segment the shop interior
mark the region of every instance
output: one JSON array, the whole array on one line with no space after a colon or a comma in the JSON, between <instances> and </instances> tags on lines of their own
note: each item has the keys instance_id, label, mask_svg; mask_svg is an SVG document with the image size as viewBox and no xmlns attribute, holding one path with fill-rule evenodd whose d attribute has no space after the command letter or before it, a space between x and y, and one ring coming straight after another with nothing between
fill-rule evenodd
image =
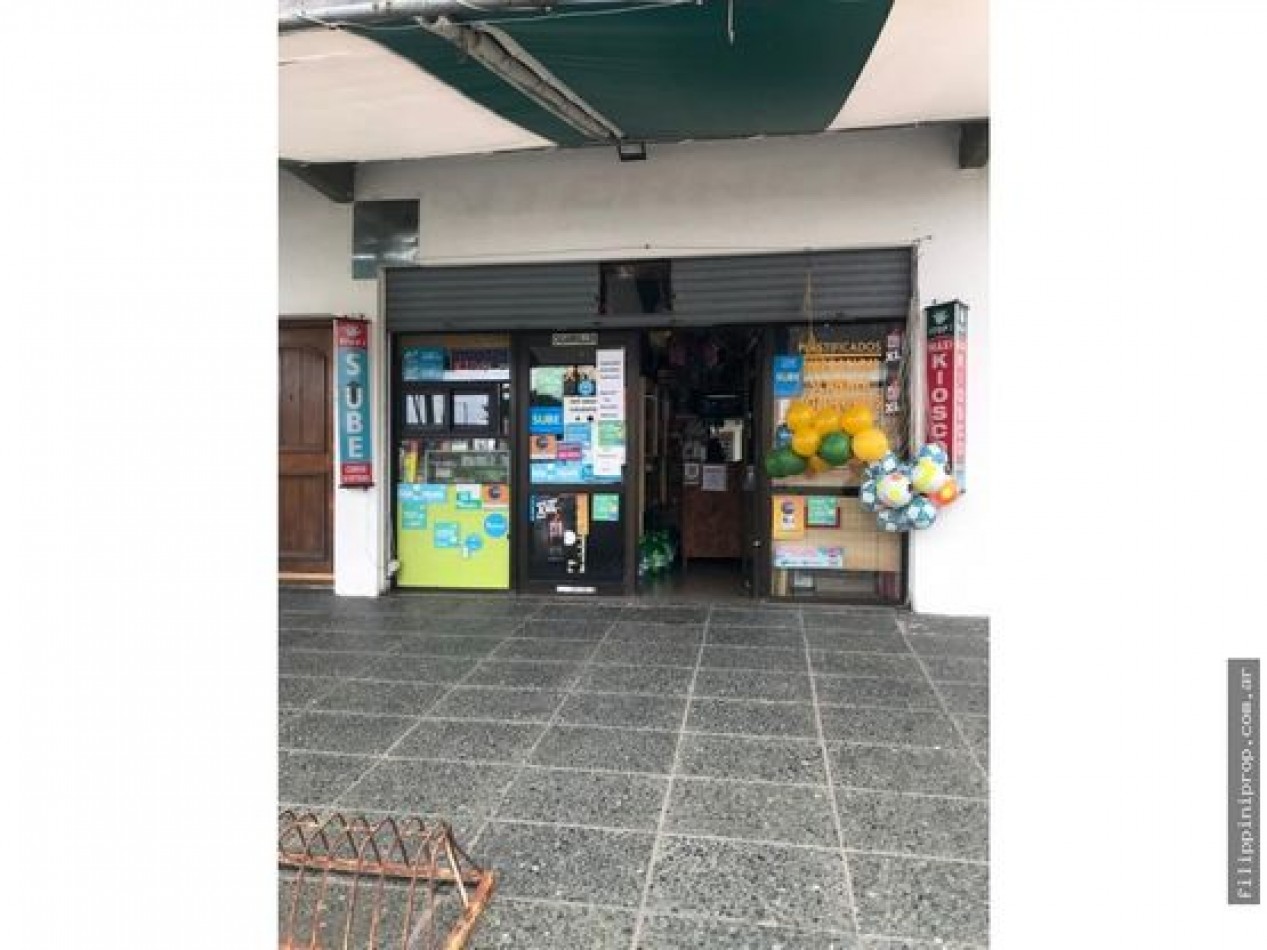
<instances>
[{"instance_id":1,"label":"shop interior","mask_svg":"<svg viewBox=\"0 0 1267 950\"><path fill-rule=\"evenodd\" d=\"M751 596L755 492L754 455L755 409L760 398L758 357L762 330L748 327L648 330L642 336L643 431L642 535L638 546L640 594L685 599Z\"/></svg>"}]
</instances>

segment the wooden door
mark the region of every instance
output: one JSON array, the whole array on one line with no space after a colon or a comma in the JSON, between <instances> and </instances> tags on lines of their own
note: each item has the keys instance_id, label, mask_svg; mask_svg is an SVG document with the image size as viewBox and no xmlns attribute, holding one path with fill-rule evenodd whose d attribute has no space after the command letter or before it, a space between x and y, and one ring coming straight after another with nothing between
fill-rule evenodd
<instances>
[{"instance_id":1,"label":"wooden door","mask_svg":"<svg viewBox=\"0 0 1267 950\"><path fill-rule=\"evenodd\" d=\"M279 330L279 568L282 580L333 580L333 446L332 421L333 331L330 321L317 322L283 323Z\"/></svg>"}]
</instances>

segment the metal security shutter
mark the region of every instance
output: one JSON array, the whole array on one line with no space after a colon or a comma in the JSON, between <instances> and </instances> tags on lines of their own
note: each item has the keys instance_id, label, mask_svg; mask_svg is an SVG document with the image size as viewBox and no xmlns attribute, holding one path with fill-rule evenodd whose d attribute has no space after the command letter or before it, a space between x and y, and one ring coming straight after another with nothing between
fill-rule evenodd
<instances>
[{"instance_id":1,"label":"metal security shutter","mask_svg":"<svg viewBox=\"0 0 1267 950\"><path fill-rule=\"evenodd\" d=\"M800 321L808 273L812 276L814 315L819 320L906 318L912 293L912 247L882 249L673 259L672 264L673 312L668 314L624 314L598 317L599 262L552 264L393 268L386 271L386 312L389 331L627 328L651 326L703 326Z\"/></svg>"},{"instance_id":2,"label":"metal security shutter","mask_svg":"<svg viewBox=\"0 0 1267 950\"><path fill-rule=\"evenodd\" d=\"M595 263L423 267L395 268L386 270L385 308L389 331L499 330L597 325L598 267Z\"/></svg>"},{"instance_id":3,"label":"metal security shutter","mask_svg":"<svg viewBox=\"0 0 1267 950\"><path fill-rule=\"evenodd\" d=\"M912 248L874 250L817 252L739 257L682 259L673 261L674 324L709 325L733 323L764 323L801 319L808 273L811 277L815 318L870 319L907 317L912 291Z\"/></svg>"}]
</instances>

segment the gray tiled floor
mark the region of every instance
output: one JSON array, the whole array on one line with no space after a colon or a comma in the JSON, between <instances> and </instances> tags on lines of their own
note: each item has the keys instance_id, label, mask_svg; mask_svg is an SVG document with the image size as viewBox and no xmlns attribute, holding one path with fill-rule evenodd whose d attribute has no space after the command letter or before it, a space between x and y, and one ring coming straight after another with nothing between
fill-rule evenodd
<instances>
[{"instance_id":1,"label":"gray tiled floor","mask_svg":"<svg viewBox=\"0 0 1267 950\"><path fill-rule=\"evenodd\" d=\"M281 592L280 785L282 803L369 813L409 813L448 819L471 855L500 871L500 887L472 942L473 948L760 948L860 950L986 947L988 925L988 624L984 620L909 615L883 609L795 608L771 605L607 601L562 603L545 598L399 595L371 601L336 599L325 592Z\"/></svg>"}]
</instances>

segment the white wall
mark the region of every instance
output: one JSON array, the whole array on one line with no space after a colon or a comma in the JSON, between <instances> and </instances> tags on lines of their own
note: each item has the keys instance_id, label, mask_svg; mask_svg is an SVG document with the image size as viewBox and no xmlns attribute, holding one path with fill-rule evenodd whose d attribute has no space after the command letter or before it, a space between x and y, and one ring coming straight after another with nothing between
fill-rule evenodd
<instances>
[{"instance_id":1,"label":"white wall","mask_svg":"<svg viewBox=\"0 0 1267 950\"><path fill-rule=\"evenodd\" d=\"M922 304L957 297L971 306L968 410L969 492L934 529L913 539L913 605L921 611L963 614L989 612L989 578L985 576L986 508L989 496L988 437L984 408L988 366L987 173L957 168L957 134L952 127L933 127L739 142L652 146L646 162L619 163L612 149L527 153L365 165L360 170L356 192L361 199L418 197L421 202L421 250L426 263L588 259L920 244L919 287ZM351 300L360 311L370 314L374 305L351 280L347 209L317 211L286 187L282 192L283 300ZM381 545L382 524L372 527ZM327 272L307 277L314 266Z\"/></svg>"},{"instance_id":2,"label":"white wall","mask_svg":"<svg viewBox=\"0 0 1267 950\"><path fill-rule=\"evenodd\" d=\"M279 315L286 316L362 315L372 319L370 365L381 368L385 337L377 317L377 282L351 280L351 205L332 202L287 172L279 172ZM384 588L384 534L379 520L386 495L380 484L371 489L335 489L334 538L335 590L345 596L375 596ZM376 478L380 483L386 472L382 459L385 432L383 403L385 386L381 372L374 374L375 391L371 403L375 408Z\"/></svg>"}]
</instances>

